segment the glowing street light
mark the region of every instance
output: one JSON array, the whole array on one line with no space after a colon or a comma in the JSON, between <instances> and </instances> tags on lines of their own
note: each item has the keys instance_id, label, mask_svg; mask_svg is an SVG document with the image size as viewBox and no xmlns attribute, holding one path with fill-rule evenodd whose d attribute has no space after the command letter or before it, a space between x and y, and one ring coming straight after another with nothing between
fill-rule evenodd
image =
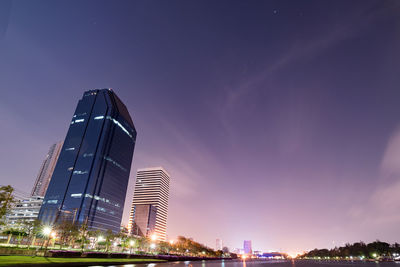
<instances>
[{"instance_id":1,"label":"glowing street light","mask_svg":"<svg viewBox=\"0 0 400 267\"><path fill-rule=\"evenodd\" d=\"M45 226L42 231L43 235L47 237L45 249L44 254L46 257L46 254L48 246L50 240L50 236L52 233L52 228L49 226Z\"/></svg>"},{"instance_id":2,"label":"glowing street light","mask_svg":"<svg viewBox=\"0 0 400 267\"><path fill-rule=\"evenodd\" d=\"M45 226L47 227L44 227L42 231L43 235L48 236L51 234L52 228L49 226Z\"/></svg>"},{"instance_id":3,"label":"glowing street light","mask_svg":"<svg viewBox=\"0 0 400 267\"><path fill-rule=\"evenodd\" d=\"M157 239L157 235L156 234L152 234L151 236L151 240L154 241Z\"/></svg>"},{"instance_id":4,"label":"glowing street light","mask_svg":"<svg viewBox=\"0 0 400 267\"><path fill-rule=\"evenodd\" d=\"M174 244L174 240L170 240L169 242L171 246L172 245Z\"/></svg>"},{"instance_id":5,"label":"glowing street light","mask_svg":"<svg viewBox=\"0 0 400 267\"><path fill-rule=\"evenodd\" d=\"M155 242L154 244L153 242L150 246L151 249L154 249L156 246Z\"/></svg>"},{"instance_id":6,"label":"glowing street light","mask_svg":"<svg viewBox=\"0 0 400 267\"><path fill-rule=\"evenodd\" d=\"M135 244L135 241L134 240L130 240L129 242L130 250L131 255L132 253L132 248Z\"/></svg>"},{"instance_id":7,"label":"glowing street light","mask_svg":"<svg viewBox=\"0 0 400 267\"><path fill-rule=\"evenodd\" d=\"M105 240L103 236L99 236L98 238L98 242L101 242Z\"/></svg>"}]
</instances>

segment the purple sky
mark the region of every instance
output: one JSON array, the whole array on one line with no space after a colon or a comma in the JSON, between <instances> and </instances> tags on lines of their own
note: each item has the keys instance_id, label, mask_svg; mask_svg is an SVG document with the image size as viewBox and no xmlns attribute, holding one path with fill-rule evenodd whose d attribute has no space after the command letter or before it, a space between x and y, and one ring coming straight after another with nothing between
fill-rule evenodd
<instances>
[{"instance_id":1,"label":"purple sky","mask_svg":"<svg viewBox=\"0 0 400 267\"><path fill-rule=\"evenodd\" d=\"M381 240L400 241L400 59L400 1L394 1L167 1L4 1L0 1L0 62L1 166L0 181L25 191L30 191L42 161L50 145L64 138L76 105L84 90L96 88L113 88L128 107L138 131L138 135L125 211L129 210L137 168L162 165L172 174L169 207L168 236L184 235L214 247L216 238L220 238L231 248L242 247L244 238L252 240L254 249L296 251L341 245L345 242Z\"/></svg>"}]
</instances>

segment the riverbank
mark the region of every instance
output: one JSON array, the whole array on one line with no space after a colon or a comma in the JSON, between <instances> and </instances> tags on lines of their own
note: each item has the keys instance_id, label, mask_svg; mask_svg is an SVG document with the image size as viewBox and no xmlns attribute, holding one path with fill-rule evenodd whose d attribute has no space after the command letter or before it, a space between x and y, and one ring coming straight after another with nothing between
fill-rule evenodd
<instances>
[{"instance_id":1,"label":"riverbank","mask_svg":"<svg viewBox=\"0 0 400 267\"><path fill-rule=\"evenodd\" d=\"M166 262L166 260L156 259L135 259L103 258L69 258L43 257L21 256L0 256L0 266L40 266L44 265L49 267L56 266L87 266L92 264L101 265L111 265L128 264L151 263Z\"/></svg>"}]
</instances>

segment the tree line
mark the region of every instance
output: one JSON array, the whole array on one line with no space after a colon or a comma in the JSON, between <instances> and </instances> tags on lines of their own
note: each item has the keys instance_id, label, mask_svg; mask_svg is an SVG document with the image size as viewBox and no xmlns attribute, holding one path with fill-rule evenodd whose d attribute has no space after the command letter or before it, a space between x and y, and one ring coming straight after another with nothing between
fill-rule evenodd
<instances>
[{"instance_id":1,"label":"tree line","mask_svg":"<svg viewBox=\"0 0 400 267\"><path fill-rule=\"evenodd\" d=\"M394 257L398 257L400 254L400 245L397 243L391 244L377 240L367 244L361 241L351 244L349 243L344 246L340 247L336 247L332 249L315 249L308 252L301 256L301 258L353 258L370 259L386 257L390 258Z\"/></svg>"}]
</instances>

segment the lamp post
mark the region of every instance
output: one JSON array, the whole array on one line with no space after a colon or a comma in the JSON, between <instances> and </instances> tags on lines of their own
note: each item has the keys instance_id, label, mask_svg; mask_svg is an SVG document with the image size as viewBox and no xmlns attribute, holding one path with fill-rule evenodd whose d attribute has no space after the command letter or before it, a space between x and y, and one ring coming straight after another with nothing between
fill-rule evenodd
<instances>
[{"instance_id":1,"label":"lamp post","mask_svg":"<svg viewBox=\"0 0 400 267\"><path fill-rule=\"evenodd\" d=\"M153 254L156 247L156 244L155 243L151 243L150 246L150 247L153 251Z\"/></svg>"},{"instance_id":2,"label":"lamp post","mask_svg":"<svg viewBox=\"0 0 400 267\"><path fill-rule=\"evenodd\" d=\"M103 236L99 236L97 239L97 242L96 241L97 245L98 249L99 248L99 244L98 243L104 241L105 240Z\"/></svg>"},{"instance_id":3,"label":"lamp post","mask_svg":"<svg viewBox=\"0 0 400 267\"><path fill-rule=\"evenodd\" d=\"M131 239L129 243L130 247L130 254L132 254L132 248L135 243L136 242L132 240Z\"/></svg>"},{"instance_id":4,"label":"lamp post","mask_svg":"<svg viewBox=\"0 0 400 267\"><path fill-rule=\"evenodd\" d=\"M47 248L48 248L48 244L50 240L50 237L52 232L52 228L49 226L45 226L47 227L44 227L42 232L44 236L46 236L47 237L45 249L44 254L44 256L46 256Z\"/></svg>"}]
</instances>

